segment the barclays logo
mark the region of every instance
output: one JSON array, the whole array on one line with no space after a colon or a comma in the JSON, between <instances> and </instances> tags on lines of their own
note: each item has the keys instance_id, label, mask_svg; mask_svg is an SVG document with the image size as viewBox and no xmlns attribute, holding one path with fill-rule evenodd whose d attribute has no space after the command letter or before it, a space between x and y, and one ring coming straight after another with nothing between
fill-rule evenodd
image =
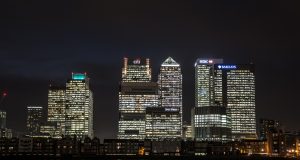
<instances>
[{"instance_id":1,"label":"barclays logo","mask_svg":"<svg viewBox=\"0 0 300 160\"><path fill-rule=\"evenodd\" d=\"M218 69L237 69L237 66L235 65L218 65Z\"/></svg>"}]
</instances>

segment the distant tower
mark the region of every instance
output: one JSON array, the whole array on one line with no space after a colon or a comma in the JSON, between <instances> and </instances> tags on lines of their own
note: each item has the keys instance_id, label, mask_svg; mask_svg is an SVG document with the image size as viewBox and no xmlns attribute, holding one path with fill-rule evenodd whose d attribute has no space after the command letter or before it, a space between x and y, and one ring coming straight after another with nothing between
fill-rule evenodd
<instances>
[{"instance_id":1,"label":"distant tower","mask_svg":"<svg viewBox=\"0 0 300 160\"><path fill-rule=\"evenodd\" d=\"M93 95L89 85L89 79L86 74L80 73L72 73L72 79L68 80L67 84L66 85L66 125L65 123L66 128L65 129L66 135L71 135L71 136L75 135L80 138L84 138L85 136L92 137L94 136L93 129Z\"/></svg>"},{"instance_id":2,"label":"distant tower","mask_svg":"<svg viewBox=\"0 0 300 160\"><path fill-rule=\"evenodd\" d=\"M6 128L6 120L7 116L6 118L6 112L1 110L0 111L0 129L2 129Z\"/></svg>"},{"instance_id":3,"label":"distant tower","mask_svg":"<svg viewBox=\"0 0 300 160\"><path fill-rule=\"evenodd\" d=\"M7 118L6 111L2 110L0 110L0 125L0 129L5 129L6 127L6 120ZM3 102L5 98L7 95L6 91L5 93L4 91L1 96L0 103L0 109L2 108Z\"/></svg>"},{"instance_id":4,"label":"distant tower","mask_svg":"<svg viewBox=\"0 0 300 160\"><path fill-rule=\"evenodd\" d=\"M159 95L159 106L163 108L160 112L161 116L162 115L168 115L166 119L162 120L161 126L157 126L161 132L162 139L163 137L170 138L182 138L182 77L181 68L179 64L169 56L162 64L160 68L160 73L158 77ZM163 133L167 135L163 136ZM162 114L161 111L165 112Z\"/></svg>"},{"instance_id":5,"label":"distant tower","mask_svg":"<svg viewBox=\"0 0 300 160\"><path fill-rule=\"evenodd\" d=\"M122 80L120 84L119 97L119 111L118 134L118 139L145 139L145 115L147 107L158 107L158 94L157 92L158 88L157 83L151 82L151 71L149 59L145 59L143 62L141 59L132 59L124 58L124 65L122 71Z\"/></svg>"},{"instance_id":6,"label":"distant tower","mask_svg":"<svg viewBox=\"0 0 300 160\"><path fill-rule=\"evenodd\" d=\"M57 134L54 136L60 136L65 134L65 130L66 112L66 87L59 86L55 86L51 85L49 88L48 95L48 116L47 120L52 123L55 124L57 130L55 134Z\"/></svg>"},{"instance_id":7,"label":"distant tower","mask_svg":"<svg viewBox=\"0 0 300 160\"><path fill-rule=\"evenodd\" d=\"M43 107L39 106L28 106L27 109L27 130L29 135L31 136L38 135L40 132L40 128L43 118L42 120L43 114Z\"/></svg>"}]
</instances>

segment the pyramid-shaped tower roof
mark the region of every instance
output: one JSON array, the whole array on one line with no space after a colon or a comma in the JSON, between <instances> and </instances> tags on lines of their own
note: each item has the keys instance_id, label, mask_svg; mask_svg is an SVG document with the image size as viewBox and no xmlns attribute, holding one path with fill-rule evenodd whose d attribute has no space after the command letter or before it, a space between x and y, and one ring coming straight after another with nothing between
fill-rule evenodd
<instances>
[{"instance_id":1,"label":"pyramid-shaped tower roof","mask_svg":"<svg viewBox=\"0 0 300 160\"><path fill-rule=\"evenodd\" d=\"M169 57L162 63L162 66L180 66L173 58Z\"/></svg>"}]
</instances>

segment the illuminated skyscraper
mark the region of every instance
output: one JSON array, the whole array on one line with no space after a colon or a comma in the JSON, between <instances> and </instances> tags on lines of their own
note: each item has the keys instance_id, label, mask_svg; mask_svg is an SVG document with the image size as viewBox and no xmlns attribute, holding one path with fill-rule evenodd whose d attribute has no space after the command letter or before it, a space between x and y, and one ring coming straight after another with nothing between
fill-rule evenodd
<instances>
[{"instance_id":1,"label":"illuminated skyscraper","mask_svg":"<svg viewBox=\"0 0 300 160\"><path fill-rule=\"evenodd\" d=\"M200 141L204 141L225 142L231 140L231 133L230 118L227 114L225 107L215 102L215 98L214 83L215 79L214 74L214 64L219 63L223 63L223 59L197 59L195 66L195 107L192 111L192 132L195 140Z\"/></svg>"},{"instance_id":2,"label":"illuminated skyscraper","mask_svg":"<svg viewBox=\"0 0 300 160\"><path fill-rule=\"evenodd\" d=\"M118 135L119 139L145 139L145 116L147 107L158 107L158 94L157 92L158 88L157 83L151 82L151 71L149 61L149 59L146 59L144 64L140 59L134 59L129 61L128 58L124 58L124 66L122 70L122 82L120 83L119 98L119 112Z\"/></svg>"},{"instance_id":3,"label":"illuminated skyscraper","mask_svg":"<svg viewBox=\"0 0 300 160\"><path fill-rule=\"evenodd\" d=\"M214 64L219 64L223 63L223 59L197 59L196 63L195 64L195 93L196 99L195 97L196 102L195 103L196 107L211 106L215 104L214 97Z\"/></svg>"},{"instance_id":4,"label":"illuminated skyscraper","mask_svg":"<svg viewBox=\"0 0 300 160\"><path fill-rule=\"evenodd\" d=\"M66 112L66 87L56 86L50 86L48 93L48 116L47 120L55 125L56 130L54 135L56 136L60 136L65 134L65 130Z\"/></svg>"},{"instance_id":5,"label":"illuminated skyscraper","mask_svg":"<svg viewBox=\"0 0 300 160\"><path fill-rule=\"evenodd\" d=\"M29 135L31 136L38 135L40 132L40 128L43 118L42 120L43 114L43 107L39 106L28 106L27 109L27 130Z\"/></svg>"},{"instance_id":6,"label":"illuminated skyscraper","mask_svg":"<svg viewBox=\"0 0 300 160\"><path fill-rule=\"evenodd\" d=\"M156 126L160 128L157 130L165 130L160 133L162 137L173 138L181 138L182 136L182 79L181 68L179 64L170 57L168 57L162 64L160 69L160 73L158 77L159 93L159 106L163 108L162 110L165 111L170 110L177 111L179 115L171 115L169 114L174 112L167 112L163 114L170 115L168 118L164 118L162 121L168 123L167 128L163 129L163 126ZM168 134L164 136L163 137L163 133ZM173 128L168 126L168 125L173 126Z\"/></svg>"},{"instance_id":7,"label":"illuminated skyscraper","mask_svg":"<svg viewBox=\"0 0 300 160\"><path fill-rule=\"evenodd\" d=\"M255 98L255 78L254 65L250 64L237 65L215 64L215 100L220 104L227 107L227 111L231 118L232 138L235 139L252 139L257 138L256 131Z\"/></svg>"},{"instance_id":8,"label":"illuminated skyscraper","mask_svg":"<svg viewBox=\"0 0 300 160\"><path fill-rule=\"evenodd\" d=\"M93 95L89 85L89 79L86 74L78 73L72 73L72 79L68 80L67 84L66 85L66 122L65 127L66 125L65 131L66 135L75 135L80 138L84 138L86 136L93 137Z\"/></svg>"}]
</instances>

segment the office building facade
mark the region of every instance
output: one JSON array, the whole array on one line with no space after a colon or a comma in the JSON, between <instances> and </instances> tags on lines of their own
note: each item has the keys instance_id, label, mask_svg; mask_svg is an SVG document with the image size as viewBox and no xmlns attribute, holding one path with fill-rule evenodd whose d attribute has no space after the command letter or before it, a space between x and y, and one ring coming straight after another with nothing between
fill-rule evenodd
<instances>
[{"instance_id":1,"label":"office building facade","mask_svg":"<svg viewBox=\"0 0 300 160\"><path fill-rule=\"evenodd\" d=\"M27 109L27 132L29 136L34 136L39 134L40 132L40 127L42 123L43 119L42 120L43 114L43 107L39 106L28 106Z\"/></svg>"},{"instance_id":2,"label":"office building facade","mask_svg":"<svg viewBox=\"0 0 300 160\"><path fill-rule=\"evenodd\" d=\"M118 139L144 139L146 135L145 130L145 116L147 107L158 107L158 88L157 83L151 82L151 71L150 66L149 59L145 59L144 63L141 59L132 59L124 58L124 65L122 69L122 80L120 84L119 97L119 110L118 133Z\"/></svg>"},{"instance_id":3,"label":"office building facade","mask_svg":"<svg viewBox=\"0 0 300 160\"><path fill-rule=\"evenodd\" d=\"M195 103L196 107L211 106L215 104L214 95L214 64L219 64L223 63L223 59L198 59L195 63Z\"/></svg>"},{"instance_id":4,"label":"office building facade","mask_svg":"<svg viewBox=\"0 0 300 160\"><path fill-rule=\"evenodd\" d=\"M48 114L47 121L53 124L53 125L54 126L45 125L43 128L53 128L53 126L55 127L55 134L52 136L59 137L65 134L65 130L66 112L66 87L50 85L48 93Z\"/></svg>"},{"instance_id":5,"label":"office building facade","mask_svg":"<svg viewBox=\"0 0 300 160\"><path fill-rule=\"evenodd\" d=\"M231 124L230 117L228 116L226 112L226 108L222 106L207 106L205 107L196 107L193 114L195 118L194 119L193 123L194 127L194 132L195 140L198 141L219 142L226 142L231 141Z\"/></svg>"},{"instance_id":6,"label":"office building facade","mask_svg":"<svg viewBox=\"0 0 300 160\"><path fill-rule=\"evenodd\" d=\"M180 108L168 107L150 107L146 108L146 139L158 140L177 139L181 139L181 129L182 131L181 124L181 113Z\"/></svg>"},{"instance_id":7,"label":"office building facade","mask_svg":"<svg viewBox=\"0 0 300 160\"><path fill-rule=\"evenodd\" d=\"M215 74L215 98L217 102L221 105L226 107L229 115L231 119L232 137L234 139L257 139L256 128L256 120L255 109L256 105L255 96L255 72L253 64L241 64L237 65L227 64L215 64Z\"/></svg>"},{"instance_id":8,"label":"office building facade","mask_svg":"<svg viewBox=\"0 0 300 160\"><path fill-rule=\"evenodd\" d=\"M202 141L225 142L231 140L230 125L230 117L226 113L226 109L223 105L219 104L215 101L215 75L214 77L215 64L219 63L223 63L223 59L198 59L195 63L195 109L194 107L191 114L193 119L191 121L193 138L197 141Z\"/></svg>"},{"instance_id":9,"label":"office building facade","mask_svg":"<svg viewBox=\"0 0 300 160\"><path fill-rule=\"evenodd\" d=\"M87 136L89 137L93 137L94 135L93 122L93 95L91 90L90 89L89 79L86 73L72 73L72 79L68 80L68 81L66 85L66 106L65 113L66 111L65 127L65 131L66 135L74 136L75 135L79 138L83 138Z\"/></svg>"},{"instance_id":10,"label":"office building facade","mask_svg":"<svg viewBox=\"0 0 300 160\"><path fill-rule=\"evenodd\" d=\"M275 132L279 130L280 130L280 124L278 120L264 119L260 119L259 123L260 129L260 139L265 140L267 139L270 133Z\"/></svg>"},{"instance_id":11,"label":"office building facade","mask_svg":"<svg viewBox=\"0 0 300 160\"><path fill-rule=\"evenodd\" d=\"M158 76L159 96L159 106L163 108L162 110L170 110L179 111L179 115L177 116L174 115L169 117L169 119L167 118L163 120L167 123L171 124L175 127L173 128L167 127L164 132L169 133L168 138L181 138L182 136L182 77L181 68L179 64L174 60L170 57L168 57L162 64L160 68L160 72ZM164 113L164 114L168 115L169 113L168 112ZM177 131L174 131L174 128L178 129ZM173 118L177 118L176 120ZM170 131L166 130L170 129Z\"/></svg>"}]
</instances>

